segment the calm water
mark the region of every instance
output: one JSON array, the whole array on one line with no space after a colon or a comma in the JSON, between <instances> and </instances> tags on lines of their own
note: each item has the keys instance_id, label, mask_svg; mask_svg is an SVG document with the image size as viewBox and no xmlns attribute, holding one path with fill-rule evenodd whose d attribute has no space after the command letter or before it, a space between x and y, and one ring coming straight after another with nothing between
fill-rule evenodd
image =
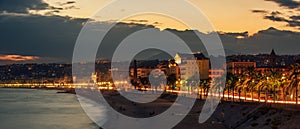
<instances>
[{"instance_id":1,"label":"calm water","mask_svg":"<svg viewBox=\"0 0 300 129\"><path fill-rule=\"evenodd\" d=\"M21 89L6 89L0 88L0 129L97 129L96 125L89 119L82 109L75 95L69 94L58 94L53 90L43 90Z\"/></svg>"}]
</instances>

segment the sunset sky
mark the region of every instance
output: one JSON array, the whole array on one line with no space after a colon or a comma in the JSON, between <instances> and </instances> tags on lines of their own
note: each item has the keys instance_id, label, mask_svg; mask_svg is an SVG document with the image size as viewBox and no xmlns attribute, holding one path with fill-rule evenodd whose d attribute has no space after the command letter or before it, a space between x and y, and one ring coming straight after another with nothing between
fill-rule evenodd
<instances>
[{"instance_id":1,"label":"sunset sky","mask_svg":"<svg viewBox=\"0 0 300 129\"><path fill-rule=\"evenodd\" d=\"M278 21L270 19L264 18L266 16L271 16L272 13L279 12L278 17L287 18L287 19L292 16L299 16L300 14L299 7L295 6L294 8L290 1L293 0L188 0L193 4L201 10L208 18L210 20L217 31L230 32L243 32L248 31L250 35L259 31L259 30L266 29L270 27L274 27L280 29L296 31L300 31L299 26L293 27L287 25L287 22L282 21ZM74 8L70 9L64 10L56 14L62 15L66 15L74 17L81 17L88 18L92 17L95 13L106 5L114 1L108 0L89 0L88 2L85 0L75 0L76 3L68 5L67 7L72 7ZM141 23L151 24L156 22L160 23L157 27L164 28L170 28L185 29L183 25L175 24L170 20L171 19L152 16L143 15L141 16L133 18L127 21L140 20L146 20L149 22L143 22ZM54 0L46 0L49 4L58 7L66 7L65 5L62 6L62 3L66 3L70 1ZM184 14L184 10L178 10L178 13ZM112 15L112 19L100 19L103 20L114 20ZM133 3L128 2L129 5ZM295 0L295 4L297 1ZM299 0L298 3L299 6Z\"/></svg>"},{"instance_id":2,"label":"sunset sky","mask_svg":"<svg viewBox=\"0 0 300 129\"><path fill-rule=\"evenodd\" d=\"M107 0L5 0L0 0L0 41L1 45L0 50L0 66L3 62L7 63L42 62L70 62L78 34L89 18L90 18L104 7L115 1ZM269 53L273 48L279 55L292 54L300 54L300 0L189 0L189 2L195 6L206 16L220 36L227 55L238 54L248 54ZM152 14L149 13L130 17L122 21L126 23L117 27L117 33L113 34L114 40L121 41L123 37L119 35L120 32L125 33L139 30L150 27L145 25L151 25L162 30L168 28L177 29L175 32L188 37L192 35L187 31L181 31L188 28L180 22L162 15ZM121 1L130 8L126 10L121 5L115 7L113 12L107 12L107 17L100 17L96 19L102 21L101 24L105 24L116 20L122 12L133 10L136 4L129 0L123 0ZM171 0L157 1L159 0L151 0L151 5L136 5L145 8L155 7L159 9L167 9L182 5ZM175 13L194 21L193 19L198 13L191 14L187 14L187 10L175 9ZM205 35L211 32L204 27L192 28L201 32ZM199 43L199 41L189 37L189 44ZM165 8L160 6L163 2L171 5ZM202 51L197 47L194 51Z\"/></svg>"}]
</instances>

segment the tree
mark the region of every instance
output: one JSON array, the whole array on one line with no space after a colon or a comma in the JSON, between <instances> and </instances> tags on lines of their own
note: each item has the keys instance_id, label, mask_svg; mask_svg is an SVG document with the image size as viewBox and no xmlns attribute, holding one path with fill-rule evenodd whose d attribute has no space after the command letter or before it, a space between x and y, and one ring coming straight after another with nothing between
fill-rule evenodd
<instances>
[{"instance_id":1,"label":"tree","mask_svg":"<svg viewBox=\"0 0 300 129\"><path fill-rule=\"evenodd\" d=\"M289 86L290 87L294 89L295 89L296 99L296 104L298 104L298 90L299 82L300 68L300 64L298 63L293 64L295 65L291 65L290 69L290 73L289 77L290 81Z\"/></svg>"},{"instance_id":2,"label":"tree","mask_svg":"<svg viewBox=\"0 0 300 129\"><path fill-rule=\"evenodd\" d=\"M239 99L241 102L241 94L243 91L245 98L245 100L247 96L246 96L248 88L247 84L248 82L249 80L250 82L250 78L246 78L245 76L241 78L240 77L237 83L236 87L238 91Z\"/></svg>"},{"instance_id":3,"label":"tree","mask_svg":"<svg viewBox=\"0 0 300 129\"><path fill-rule=\"evenodd\" d=\"M170 84L173 90L173 86L176 84L177 78L176 74L170 74L167 78L167 82L169 86Z\"/></svg>"},{"instance_id":4,"label":"tree","mask_svg":"<svg viewBox=\"0 0 300 129\"><path fill-rule=\"evenodd\" d=\"M199 87L201 91L200 92L200 99L202 99L202 89L205 97L206 96L207 96L209 91L210 85L210 80L208 79L204 80L200 80Z\"/></svg>"},{"instance_id":5,"label":"tree","mask_svg":"<svg viewBox=\"0 0 300 129\"><path fill-rule=\"evenodd\" d=\"M246 71L244 71L242 75L241 74L243 82L240 83L242 83L241 85L244 92L244 96L246 101L247 95L247 91L249 91L250 89L251 93L251 97L253 101L253 92L256 80L255 82L255 80L259 75L259 74L255 69L254 67L248 67Z\"/></svg>"},{"instance_id":6,"label":"tree","mask_svg":"<svg viewBox=\"0 0 300 129\"><path fill-rule=\"evenodd\" d=\"M209 89L209 80L200 80L199 85L200 92L199 93L200 97L199 95L200 99L201 101L202 99L202 93L206 94L204 93L206 93L206 89Z\"/></svg>"},{"instance_id":7,"label":"tree","mask_svg":"<svg viewBox=\"0 0 300 129\"><path fill-rule=\"evenodd\" d=\"M274 103L277 99L277 90L279 87L280 85L281 87L281 73L279 71L271 70L268 75L267 80L270 88L269 88L272 94L273 94L273 97Z\"/></svg>"},{"instance_id":8,"label":"tree","mask_svg":"<svg viewBox=\"0 0 300 129\"><path fill-rule=\"evenodd\" d=\"M261 91L264 86L265 80L264 82L263 77L261 77L261 78L258 82L258 83L253 87L257 89L258 102L259 101L260 103L260 97L261 99L260 95L261 97Z\"/></svg>"},{"instance_id":9,"label":"tree","mask_svg":"<svg viewBox=\"0 0 300 129\"><path fill-rule=\"evenodd\" d=\"M227 76L226 86L225 84L226 87L225 88L227 89L228 99L229 97L231 88L233 92L233 96L232 101L234 101L234 90L236 85L238 81L239 80L237 76L233 75L232 73L228 73Z\"/></svg>"}]
</instances>

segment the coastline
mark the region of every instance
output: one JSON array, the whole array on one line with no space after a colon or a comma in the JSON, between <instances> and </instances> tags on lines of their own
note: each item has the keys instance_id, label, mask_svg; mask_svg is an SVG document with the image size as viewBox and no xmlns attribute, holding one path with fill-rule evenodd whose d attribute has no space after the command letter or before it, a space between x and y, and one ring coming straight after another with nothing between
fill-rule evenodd
<instances>
[{"instance_id":1,"label":"coastline","mask_svg":"<svg viewBox=\"0 0 300 129\"><path fill-rule=\"evenodd\" d=\"M291 123L291 121L300 120L300 112L296 109L300 109L300 106L296 105L270 104L250 102L239 102L221 101L215 112L213 114L206 122L202 124L198 123L199 116L202 110L205 100L197 99L191 111L187 114L175 114L178 115L185 115L186 117L177 125L172 129L181 129L185 128L196 129L205 129L209 128L220 129L228 129L235 128L233 129L258 128L268 128L271 126L284 129L287 127L287 123ZM108 92L102 92L105 97L106 95L106 100L114 110L122 114L133 117L138 118L143 118L152 117L161 113L165 111L168 107L172 105L174 101L172 100L176 96L169 95L165 95L159 98L156 102L147 104L142 104L126 101L124 101L124 98L119 94L110 91ZM289 126L289 128L300 128L300 126L294 124ZM274 124L273 120L274 121L280 121L280 124ZM97 94L87 94L92 96ZM279 119L278 116L283 116Z\"/></svg>"},{"instance_id":2,"label":"coastline","mask_svg":"<svg viewBox=\"0 0 300 129\"><path fill-rule=\"evenodd\" d=\"M0 85L0 88L11 89L29 89L44 90L56 90L58 94L59 93L65 93L76 94L75 89L73 88L56 88L42 87L12 87L4 86Z\"/></svg>"},{"instance_id":3,"label":"coastline","mask_svg":"<svg viewBox=\"0 0 300 129\"><path fill-rule=\"evenodd\" d=\"M275 127L280 128L300 128L294 121L300 120L300 113L298 110L300 106L296 105L280 104L270 104L251 102L238 102L224 101L223 99L211 117L205 123L199 124L198 119L205 100L197 99L191 111L187 114L176 114L179 115L187 115L179 124L174 127L174 129L181 129L185 128L196 129L205 129L209 128L220 129L227 129L234 128L238 129L265 128ZM173 104L175 96L176 95L166 94L160 97L157 102L143 105L127 101L124 101L123 97L115 91L109 91L102 90L102 94L106 97L106 101L117 111L125 115L140 118L151 117L159 114L164 111ZM26 89L49 90L57 90L61 91L60 93L76 94L74 88L69 92L65 89L61 89L29 88L19 88L17 89ZM93 95L98 95L99 92L93 92L96 94L86 94L88 99L92 100L97 98Z\"/></svg>"}]
</instances>

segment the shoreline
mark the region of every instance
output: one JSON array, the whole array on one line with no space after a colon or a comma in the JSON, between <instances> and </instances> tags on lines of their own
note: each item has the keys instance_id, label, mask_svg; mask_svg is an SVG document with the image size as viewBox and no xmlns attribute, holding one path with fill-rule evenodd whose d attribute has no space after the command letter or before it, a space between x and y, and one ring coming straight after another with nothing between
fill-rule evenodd
<instances>
[{"instance_id":1,"label":"shoreline","mask_svg":"<svg viewBox=\"0 0 300 129\"><path fill-rule=\"evenodd\" d=\"M197 99L191 111L187 114L181 114L187 116L179 124L174 127L174 129L190 128L191 129L208 129L206 128L224 129L237 128L235 129L254 128L263 128L272 126L280 128L298 128L300 126L293 124L289 124L293 121L300 120L300 111L299 113L300 106L296 105L280 104L266 104L250 102L236 102L226 101L222 100L213 114L209 119L209 120L202 124L198 123L199 116L202 110L203 105L206 100ZM166 94L157 101L157 103L152 103L144 105L139 104L126 101L124 101L120 94L115 91L101 91L107 98L114 110L126 115L139 118L150 117L157 115L164 111L171 105L173 104L172 97L174 100L175 95ZM93 100L93 94L87 94L92 96L87 99ZM15 88L18 89L30 89L28 88ZM46 89L36 89L39 90L48 90ZM275 125L273 121L277 122ZM58 90L56 89L50 89L53 90Z\"/></svg>"},{"instance_id":2,"label":"shoreline","mask_svg":"<svg viewBox=\"0 0 300 129\"><path fill-rule=\"evenodd\" d=\"M41 90L54 90L58 92L56 93L63 93L76 94L75 89L73 88L67 88L69 89L65 88L64 89L60 88L52 88L38 87L33 87L35 88L29 87L12 87L0 86L0 88L9 89L26 89Z\"/></svg>"},{"instance_id":3,"label":"shoreline","mask_svg":"<svg viewBox=\"0 0 300 129\"><path fill-rule=\"evenodd\" d=\"M284 119L288 119L292 120L293 117L300 117L299 106L291 105L266 104L247 102L239 102L221 101L217 108L211 117L205 122L201 124L198 123L199 116L202 110L205 100L201 100L197 99L191 111L187 114L176 114L179 115L185 115L185 117L179 124L174 127L174 129L181 129L185 128L196 129L205 129L209 128L220 129L229 129L233 128L238 129L242 129L252 127L254 128L259 127L260 128L271 127L262 123L268 121L271 125L273 120L277 120L278 115L283 116L281 121L282 124L277 124L276 127L284 127L286 123L291 122L283 120ZM152 117L161 113L166 109L174 103L168 98L173 96L166 96L159 99L157 103L144 104L140 104L124 101L122 97L118 94L110 95L112 94L108 92L103 94L110 97L106 100L114 110L122 114L133 117L138 118L143 118ZM257 121L259 119L263 119L262 122ZM271 119L271 121L268 120Z\"/></svg>"}]
</instances>

